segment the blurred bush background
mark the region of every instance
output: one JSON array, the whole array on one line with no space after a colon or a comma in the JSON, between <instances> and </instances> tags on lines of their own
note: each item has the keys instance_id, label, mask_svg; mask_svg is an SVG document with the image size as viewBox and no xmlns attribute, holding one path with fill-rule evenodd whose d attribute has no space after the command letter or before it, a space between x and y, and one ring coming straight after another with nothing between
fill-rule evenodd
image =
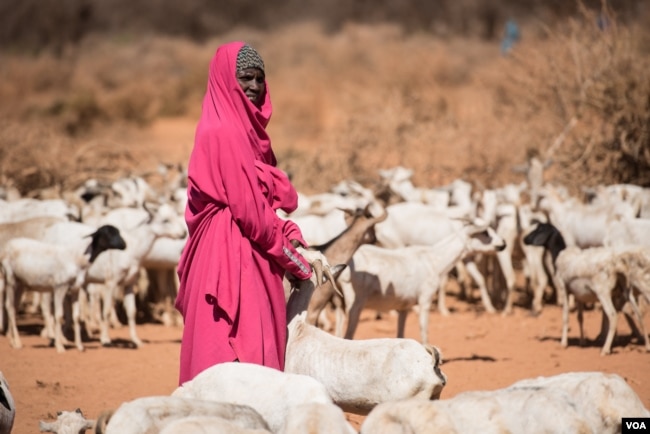
<instances>
[{"instance_id":1,"label":"blurred bush background","mask_svg":"<svg viewBox=\"0 0 650 434\"><path fill-rule=\"evenodd\" d=\"M134 133L169 119L197 119L205 86L208 62L218 44L234 39L245 39L260 51L265 60L275 114L269 127L280 166L292 174L298 188L306 192L324 191L343 178L354 178L368 185L377 178L377 169L401 165L415 169L415 184L435 187L460 177L486 188L524 179L512 169L534 153L553 161L547 179L578 191L581 186L624 181L650 187L650 6L647 1L481 0L291 0L270 2L201 0L0 0L0 181L14 183L24 194L46 187L73 188L88 177L109 178L146 170L144 157L166 163L185 163L187 155L169 149L133 146Z\"/></svg>"}]
</instances>

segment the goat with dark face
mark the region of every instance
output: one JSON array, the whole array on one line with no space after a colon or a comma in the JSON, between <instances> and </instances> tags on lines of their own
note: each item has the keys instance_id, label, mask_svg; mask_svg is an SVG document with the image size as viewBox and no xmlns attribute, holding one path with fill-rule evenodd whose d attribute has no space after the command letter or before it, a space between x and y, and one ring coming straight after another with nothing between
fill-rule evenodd
<instances>
[{"instance_id":1,"label":"goat with dark face","mask_svg":"<svg viewBox=\"0 0 650 434\"><path fill-rule=\"evenodd\" d=\"M585 303L599 302L602 306L604 318L602 336L606 330L605 341L601 351L601 355L610 354L619 313L626 301L633 301L631 292L625 283L627 272L626 266L620 255L613 248L601 247L582 249L576 246L568 246L559 230L551 223L539 223L536 228L523 239L525 244L545 247L551 255L554 267L553 280L563 304L563 322L561 343L564 347L568 346L568 330L569 304L568 297L569 291L575 296L580 330L580 344L583 345L585 341L583 326L583 312ZM637 308L635 313L639 322L643 323ZM648 347L647 334L645 338Z\"/></svg>"},{"instance_id":2,"label":"goat with dark face","mask_svg":"<svg viewBox=\"0 0 650 434\"><path fill-rule=\"evenodd\" d=\"M90 235L89 235L92 239L87 251L90 253L89 262L92 263L100 253L110 249L124 250L126 247L126 243L117 228L111 225L105 225L100 227L97 231Z\"/></svg>"},{"instance_id":3,"label":"goat with dark face","mask_svg":"<svg viewBox=\"0 0 650 434\"><path fill-rule=\"evenodd\" d=\"M524 244L544 247L551 253L553 261L554 264L560 252L567 247L563 237L556 227L549 223L539 222L534 230L525 236L523 240Z\"/></svg>"},{"instance_id":4,"label":"goat with dark face","mask_svg":"<svg viewBox=\"0 0 650 434\"><path fill-rule=\"evenodd\" d=\"M85 282L87 270L92 263L102 252L112 249L124 250L127 244L115 226L104 225L83 239L76 239L65 245L59 245L26 238L14 238L5 244L0 260L3 277L0 281L0 296L6 291L6 307L9 321L8 336L13 348L21 348L22 344L17 330L15 314L15 304L24 289L29 289L53 294L55 311L54 320L55 345L58 352L65 352L60 324L63 320L63 300L68 292L76 293ZM79 350L83 350L80 331L75 330L75 344ZM91 238L89 243L85 238Z\"/></svg>"}]
</instances>

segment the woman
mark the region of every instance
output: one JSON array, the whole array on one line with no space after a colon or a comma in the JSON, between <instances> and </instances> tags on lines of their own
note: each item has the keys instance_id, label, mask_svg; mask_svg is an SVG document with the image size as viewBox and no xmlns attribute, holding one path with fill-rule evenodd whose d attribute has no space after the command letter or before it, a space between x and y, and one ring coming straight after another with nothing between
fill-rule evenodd
<instances>
[{"instance_id":1,"label":"woman","mask_svg":"<svg viewBox=\"0 0 650 434\"><path fill-rule=\"evenodd\" d=\"M242 42L232 42L219 47L210 64L208 83L188 168L188 200L185 216L189 231L189 237L178 266L180 284L175 306L185 318L180 361L180 384L193 378L203 370L217 363L237 361L259 364L283 370L286 339L286 308L282 280L286 270L299 280L311 277L311 267L295 248L299 244L306 244L296 224L279 218L276 213L277 208L291 213L297 206L297 193L284 172L276 168L276 160L265 128L271 116L272 107L265 77L263 61L255 50Z\"/></svg>"}]
</instances>

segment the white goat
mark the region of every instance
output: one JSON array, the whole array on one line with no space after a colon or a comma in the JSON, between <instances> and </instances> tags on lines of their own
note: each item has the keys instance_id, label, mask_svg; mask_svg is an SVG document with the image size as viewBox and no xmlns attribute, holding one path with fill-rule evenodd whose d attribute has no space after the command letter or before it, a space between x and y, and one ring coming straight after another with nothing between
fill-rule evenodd
<instances>
[{"instance_id":1,"label":"white goat","mask_svg":"<svg viewBox=\"0 0 650 434\"><path fill-rule=\"evenodd\" d=\"M419 320L422 344L428 344L428 328L430 309L433 298L437 292L439 299L439 305L445 307L444 298L444 289L440 286L443 279L463 256L470 253L502 250L506 247L502 239L482 221L478 220L472 223L455 222L447 236L431 246L416 245L392 249L366 244L359 247L338 280L344 296L348 319L346 338L352 339L357 326L362 309L366 308L381 311L397 310L398 314L397 337L404 338L404 329L407 315L411 308L417 305L419 310Z\"/></svg>"},{"instance_id":2,"label":"white goat","mask_svg":"<svg viewBox=\"0 0 650 434\"><path fill-rule=\"evenodd\" d=\"M73 239L70 245L57 245L25 238L16 238L9 241L0 255L3 277L0 281L0 296L6 288L6 305L9 321L8 334L11 345L15 348L22 348L22 343L17 330L15 302L24 288L45 292L50 291L54 294L55 305L55 345L58 352L65 352L61 327L63 316L63 299L68 291L78 291L86 278L87 271L101 252L116 249L124 249L126 245L117 228L107 225L101 227L91 235L91 242ZM76 342L78 349L84 349L80 342Z\"/></svg>"},{"instance_id":3,"label":"white goat","mask_svg":"<svg viewBox=\"0 0 650 434\"><path fill-rule=\"evenodd\" d=\"M51 217L37 217L5 223L0 223L0 248L8 241L13 238L18 238L22 237L27 238L38 239L43 237L47 229L55 223L67 221L67 220L60 217Z\"/></svg>"},{"instance_id":4,"label":"white goat","mask_svg":"<svg viewBox=\"0 0 650 434\"><path fill-rule=\"evenodd\" d=\"M541 376L534 378L521 380L511 385L511 389L560 389L569 394L574 402L579 413L586 418L593 432L605 433L609 432L616 433L621 431L621 417L650 417L650 411L646 409L638 395L622 377L614 373L596 372L569 372L547 377Z\"/></svg>"},{"instance_id":5,"label":"white goat","mask_svg":"<svg viewBox=\"0 0 650 434\"><path fill-rule=\"evenodd\" d=\"M178 291L178 283L177 266L187 241L187 237L175 239L163 237L155 240L152 247L142 260L142 267L146 269L149 280L148 293L148 298L152 300L163 308L159 319L167 326L176 325L182 325L182 317L173 305Z\"/></svg>"},{"instance_id":6,"label":"white goat","mask_svg":"<svg viewBox=\"0 0 650 434\"><path fill-rule=\"evenodd\" d=\"M346 211L337 208L330 211L324 215L307 214L298 216L290 216L289 218L298 225L305 240L309 245L319 245L324 244L332 239L345 230L347 226L346 221Z\"/></svg>"},{"instance_id":7,"label":"white goat","mask_svg":"<svg viewBox=\"0 0 650 434\"><path fill-rule=\"evenodd\" d=\"M397 166L390 169L380 169L379 172L383 188L387 190L389 194L397 196L397 202L405 201L406 202L417 202L427 204L439 210L445 209L449 206L450 198L450 194L449 190L444 188L430 189L416 187L412 184L411 179L413 175L413 170L401 166ZM395 202L389 198L387 202L389 205Z\"/></svg>"},{"instance_id":8,"label":"white goat","mask_svg":"<svg viewBox=\"0 0 650 434\"><path fill-rule=\"evenodd\" d=\"M260 365L248 363L230 362L215 365L203 371L191 380L183 384L173 392L171 396L232 403L250 406L259 413L268 424L272 432L278 432L287 417L291 407L311 402L332 404L332 401L324 385L310 376L284 372Z\"/></svg>"},{"instance_id":9,"label":"white goat","mask_svg":"<svg viewBox=\"0 0 650 434\"><path fill-rule=\"evenodd\" d=\"M186 226L178 217L171 206L162 203L150 216L149 221L143 223L132 229L124 229L123 233L127 243L127 248L122 251L111 251L101 255L93 265L88 269L87 278L87 290L91 298L101 296L102 302L102 313L100 323L100 340L103 345L108 345L112 342L108 332L109 320L119 289L124 288L124 297L123 302L125 307L131 340L138 347L142 346L142 342L137 335L136 326L136 310L135 295L133 287L137 280L143 259L152 247L156 239L163 237L176 238L184 238L186 234Z\"/></svg>"},{"instance_id":10,"label":"white goat","mask_svg":"<svg viewBox=\"0 0 650 434\"><path fill-rule=\"evenodd\" d=\"M517 382L506 388L490 391L476 391L461 393L450 399L426 402L413 400L385 403L378 406L370 413L361 426L361 434L394 434L401 433L424 434L433 432L442 434L507 433L528 433L532 434L555 433L561 434L590 433L612 434L621 432L622 417L646 417L650 415L635 392L618 375L595 372L572 372L550 377L543 377Z\"/></svg>"},{"instance_id":11,"label":"white goat","mask_svg":"<svg viewBox=\"0 0 650 434\"><path fill-rule=\"evenodd\" d=\"M151 186L141 176L129 176L114 181L111 185L112 194L108 197L108 206L111 208L125 207L142 208L146 202L156 200L157 196Z\"/></svg>"},{"instance_id":12,"label":"white goat","mask_svg":"<svg viewBox=\"0 0 650 434\"><path fill-rule=\"evenodd\" d=\"M524 238L524 243L534 245L542 245L547 248L553 259L554 267L553 280L560 296L563 300L563 319L561 343L565 348L568 344L568 334L569 312L568 291L574 294L578 310L578 319L580 330L580 344L584 345L583 315L584 303L599 301L608 322L608 331L600 354L605 355L611 353L611 348L617 325L618 312L630 298L630 292L624 283L620 284L619 279L625 279L627 269L620 257L612 248L598 247L583 250L576 246L567 247L562 236L557 228L549 223L541 223ZM642 317L637 319L642 322Z\"/></svg>"},{"instance_id":13,"label":"white goat","mask_svg":"<svg viewBox=\"0 0 650 434\"><path fill-rule=\"evenodd\" d=\"M644 297L647 303L650 303L650 247L642 246L626 246L615 248L626 269L627 284L629 288L629 301L634 313L639 321L640 332L645 343L646 351L650 351L650 344L643 317L637 302L637 297L640 296Z\"/></svg>"},{"instance_id":14,"label":"white goat","mask_svg":"<svg viewBox=\"0 0 650 434\"><path fill-rule=\"evenodd\" d=\"M285 367L285 372L304 374L315 378L324 384L333 401L345 411L361 414L366 414L376 405L387 400L404 399L414 397L421 399L437 399L446 383L446 377L440 369L441 355L437 348L423 345L412 339L383 338L363 340L347 340L333 336L315 326L306 323L304 313L293 318L289 324L289 334Z\"/></svg>"},{"instance_id":15,"label":"white goat","mask_svg":"<svg viewBox=\"0 0 650 434\"><path fill-rule=\"evenodd\" d=\"M513 309L516 278L513 262L513 252L516 247L520 232L519 218L520 197L521 191L525 188L524 184L508 184L498 189L485 190L481 192L479 216L488 222L505 242L506 246L505 250L497 251L495 255L479 255L486 261L491 261L495 258L505 281L506 299L502 314L511 314ZM494 287L497 280L493 275L493 285L492 292L496 294L498 288Z\"/></svg>"},{"instance_id":16,"label":"white goat","mask_svg":"<svg viewBox=\"0 0 650 434\"><path fill-rule=\"evenodd\" d=\"M190 416L173 421L163 427L157 434L273 434L268 429L260 428L244 428L224 418L212 416Z\"/></svg>"},{"instance_id":17,"label":"white goat","mask_svg":"<svg viewBox=\"0 0 650 434\"><path fill-rule=\"evenodd\" d=\"M472 184L461 179L454 180L449 185L432 188L425 188L415 187L410 180L413 174L413 170L398 166L391 169L379 171L384 189L388 190L389 195L396 195L399 201L423 203L432 207L452 218L471 218L476 216L476 205L472 199ZM390 198L386 202L391 204L396 202Z\"/></svg>"},{"instance_id":18,"label":"white goat","mask_svg":"<svg viewBox=\"0 0 650 434\"><path fill-rule=\"evenodd\" d=\"M406 202L392 205L387 207L388 217L385 221L376 224L374 229L378 245L388 248L393 248L418 245L434 245L463 224L461 220L451 218L443 212L425 204L413 202ZM466 269L479 287L482 302L487 312L492 313L496 312L489 295L485 280L470 255L469 256L463 260ZM444 306L438 305L440 312L446 315L449 313ZM444 301L444 297L438 301Z\"/></svg>"},{"instance_id":19,"label":"white goat","mask_svg":"<svg viewBox=\"0 0 650 434\"><path fill-rule=\"evenodd\" d=\"M610 222L606 230L604 241L604 246L613 246L636 245L650 247L650 218L628 218Z\"/></svg>"},{"instance_id":20,"label":"white goat","mask_svg":"<svg viewBox=\"0 0 650 434\"><path fill-rule=\"evenodd\" d=\"M58 222L68 221L60 217L34 217L32 218L6 223L0 223L0 250L10 239L17 238L27 238L38 239L42 238L47 228ZM4 296L0 293L0 332L4 332L5 323L4 310ZM38 307L38 295L33 305L33 311L36 311Z\"/></svg>"},{"instance_id":21,"label":"white goat","mask_svg":"<svg viewBox=\"0 0 650 434\"><path fill-rule=\"evenodd\" d=\"M594 187L582 188L586 196L586 201L591 204L614 205L623 202L630 204L634 215L640 216L642 210L644 205L644 187L631 184L612 184L608 185L598 185Z\"/></svg>"},{"instance_id":22,"label":"white goat","mask_svg":"<svg viewBox=\"0 0 650 434\"><path fill-rule=\"evenodd\" d=\"M10 390L8 382L0 370L0 434L10 434L14 423L16 410L14 400Z\"/></svg>"},{"instance_id":23,"label":"white goat","mask_svg":"<svg viewBox=\"0 0 650 434\"><path fill-rule=\"evenodd\" d=\"M412 339L396 339L392 338L361 340L347 340L334 336L306 322L307 306L316 287L323 284L332 285L341 266L330 269L326 259L322 254L316 259L318 252L306 251L305 256L314 266L315 271L309 280L300 281L297 287L292 292L287 305L287 313L289 322L285 366L285 372L308 375L322 383L336 404L344 410L365 415L377 404L384 401L414 397L422 399L437 399L446 383L446 376L440 371L441 355L437 348L423 345ZM322 275L323 269L328 282L323 283Z\"/></svg>"},{"instance_id":24,"label":"white goat","mask_svg":"<svg viewBox=\"0 0 650 434\"><path fill-rule=\"evenodd\" d=\"M279 431L279 434L303 434L307 433L314 434L356 434L357 432L349 423L346 419L343 411L336 405L317 403L305 403L290 408L288 415Z\"/></svg>"},{"instance_id":25,"label":"white goat","mask_svg":"<svg viewBox=\"0 0 650 434\"><path fill-rule=\"evenodd\" d=\"M102 256L98 264L94 264L89 273L89 281L86 286L90 299L90 312L86 312L86 326L99 323L100 334L103 333L103 343L109 345L108 327L103 328L107 323L109 316L112 324L119 324L114 308L115 300L120 290L125 289L124 302L126 309L133 342L138 345L139 339L133 339L135 322L130 320L135 317L135 298L131 287L126 283L135 281L146 257L150 253L157 241L163 240L176 241L185 237L186 227L184 220L179 217L171 205L166 204L150 204L144 208L116 208L85 222L87 228L95 225L110 224L116 226L128 238L132 238L126 251L118 255ZM84 230L81 223L67 222L54 225L47 233L48 241L59 243L64 242L72 235ZM107 284L113 289L113 294L108 294ZM104 305L100 307L100 297ZM159 235L150 235L155 232Z\"/></svg>"},{"instance_id":26,"label":"white goat","mask_svg":"<svg viewBox=\"0 0 650 434\"><path fill-rule=\"evenodd\" d=\"M4 201L0 201L0 223L6 223L13 222L35 217L56 217L67 220L78 220L80 216L80 212L77 207L61 199L51 199L45 200L24 198L14 201L8 202Z\"/></svg>"},{"instance_id":27,"label":"white goat","mask_svg":"<svg viewBox=\"0 0 650 434\"><path fill-rule=\"evenodd\" d=\"M362 243L371 243L375 241L373 226L384 219L388 216L385 210L379 214L372 214L369 206L364 209L357 209L346 217L348 225L344 231L325 244L318 246L312 246L311 249L321 252L331 263L344 264L350 260L354 252ZM337 294L334 287L321 285L314 292L309 302L307 320L310 324L323 326L329 322L324 308L330 303L334 308L336 317L336 332L338 337L343 335L342 327L345 320L344 303L342 295ZM287 301L290 294L290 285L285 285L285 294Z\"/></svg>"},{"instance_id":28,"label":"white goat","mask_svg":"<svg viewBox=\"0 0 650 434\"><path fill-rule=\"evenodd\" d=\"M184 221L170 204L165 203L158 205L149 205L144 208L116 208L87 221L87 225L111 224L119 228L126 237L132 237L126 252L106 258L101 257L99 263L94 265L89 272L89 282L86 288L90 293L91 317L87 318L86 325L99 323L104 345L110 344L106 322L109 315L113 324L117 322L114 306L115 301L108 298L118 296L117 292L126 286L125 304L129 321L135 314L135 297L129 286L124 282L135 281L141 267L145 266L146 259L159 242L164 242L163 247L172 247L163 249L162 255L166 255L166 271L171 267L170 263L178 253L185 241L186 227ZM55 225L49 232L50 239L56 242L67 239L70 232L78 230L70 222ZM159 264L161 249L157 248L155 254L159 257L154 259L154 263ZM132 320L129 324L133 338L134 326ZM100 309L99 297L103 297L104 306ZM150 233L158 233L151 241ZM112 296L106 284L113 288ZM110 309L110 315L104 313L105 309ZM134 338L133 342L138 345L139 340Z\"/></svg>"},{"instance_id":29,"label":"white goat","mask_svg":"<svg viewBox=\"0 0 650 434\"><path fill-rule=\"evenodd\" d=\"M570 246L574 245L583 248L603 246L608 224L617 219L635 217L637 212L634 205L626 202L585 204L575 198L563 199L556 189L547 184L543 190L543 197L540 201L539 209L549 214L549 220L560 232L564 238L566 244Z\"/></svg>"},{"instance_id":30,"label":"white goat","mask_svg":"<svg viewBox=\"0 0 650 434\"><path fill-rule=\"evenodd\" d=\"M298 201L298 208L290 214L290 218L298 217L307 215L320 216L324 216L337 209L363 209L370 205L371 212L378 215L382 210L375 208L380 206L372 191L357 182L350 180L344 180L332 188L331 192L310 195L300 194ZM279 216L288 217L280 211L279 211Z\"/></svg>"},{"instance_id":31,"label":"white goat","mask_svg":"<svg viewBox=\"0 0 650 434\"><path fill-rule=\"evenodd\" d=\"M149 221L151 217L151 211L149 211L147 207L136 208L126 207L119 207L117 208L109 209L99 214L94 215L83 220L84 223L96 226L104 224L110 224L115 226L122 230L127 229L132 229L140 225Z\"/></svg>"},{"instance_id":32,"label":"white goat","mask_svg":"<svg viewBox=\"0 0 650 434\"><path fill-rule=\"evenodd\" d=\"M552 270L552 263L550 257L543 246L528 245L523 242L524 238L535 229L538 222L547 222L546 215L538 211L533 210L530 204L521 204L518 209L520 230L519 243L524 256L523 267L523 271L527 279L527 286L532 289L533 296L532 307L533 316L541 313L543 307L545 290L549 285L549 276L546 270ZM558 294L558 302L561 301Z\"/></svg>"},{"instance_id":33,"label":"white goat","mask_svg":"<svg viewBox=\"0 0 650 434\"><path fill-rule=\"evenodd\" d=\"M97 420L96 434L141 434L158 433L166 426L176 421L195 416L210 417L216 417L227 420L237 427L248 429L268 429L267 423L259 413L249 406L230 402L225 396L217 400L208 400L174 396L147 396L123 403L116 410L103 413Z\"/></svg>"},{"instance_id":34,"label":"white goat","mask_svg":"<svg viewBox=\"0 0 650 434\"><path fill-rule=\"evenodd\" d=\"M59 434L84 434L88 429L92 429L95 424L95 420L90 420L86 419L81 410L78 408L74 411L58 411L56 421L52 422L39 421L39 428L41 432L49 432Z\"/></svg>"}]
</instances>

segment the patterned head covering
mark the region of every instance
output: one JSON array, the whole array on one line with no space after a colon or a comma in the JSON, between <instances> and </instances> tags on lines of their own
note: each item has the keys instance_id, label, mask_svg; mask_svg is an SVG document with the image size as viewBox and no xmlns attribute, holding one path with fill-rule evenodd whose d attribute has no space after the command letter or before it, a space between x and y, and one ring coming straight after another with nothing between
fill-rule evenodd
<instances>
[{"instance_id":1,"label":"patterned head covering","mask_svg":"<svg viewBox=\"0 0 650 434\"><path fill-rule=\"evenodd\" d=\"M236 72L249 68L257 68L264 72L264 63L258 52L249 45L243 45L239 51L237 56L236 63Z\"/></svg>"}]
</instances>

